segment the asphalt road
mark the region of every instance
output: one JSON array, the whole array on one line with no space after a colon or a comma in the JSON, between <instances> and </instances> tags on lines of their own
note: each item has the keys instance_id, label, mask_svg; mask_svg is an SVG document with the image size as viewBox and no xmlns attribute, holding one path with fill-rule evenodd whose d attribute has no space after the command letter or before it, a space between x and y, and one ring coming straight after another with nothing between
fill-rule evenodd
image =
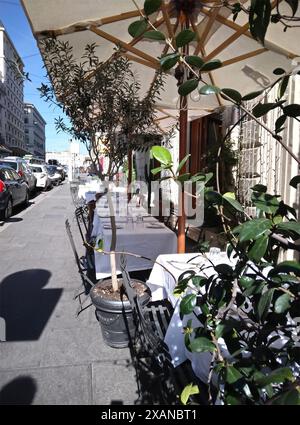
<instances>
[{"instance_id":1,"label":"asphalt road","mask_svg":"<svg viewBox=\"0 0 300 425\"><path fill-rule=\"evenodd\" d=\"M43 405L62 404L96 404L100 405L119 404L134 404L138 398L135 374L128 349L112 349L103 344L99 325L95 318L93 306L86 310L76 319L75 315L78 305L73 299L75 289L81 284L64 227L65 218L69 218L79 249L82 247L77 236L73 215L74 207L71 200L69 185L66 181L64 184L48 192L42 193L32 199L28 208L17 210L10 220L0 226L0 338L6 342L0 342L0 404L39 404Z\"/></svg>"}]
</instances>

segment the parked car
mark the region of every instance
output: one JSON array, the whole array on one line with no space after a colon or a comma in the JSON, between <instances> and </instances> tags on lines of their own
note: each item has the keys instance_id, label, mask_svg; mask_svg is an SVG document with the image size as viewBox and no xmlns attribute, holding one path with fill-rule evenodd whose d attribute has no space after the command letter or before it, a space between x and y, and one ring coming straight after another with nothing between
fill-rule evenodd
<instances>
[{"instance_id":1,"label":"parked car","mask_svg":"<svg viewBox=\"0 0 300 425\"><path fill-rule=\"evenodd\" d=\"M37 180L36 187L42 189L47 190L52 186L52 182L49 175L46 164L29 164L29 167L32 171Z\"/></svg>"},{"instance_id":2,"label":"parked car","mask_svg":"<svg viewBox=\"0 0 300 425\"><path fill-rule=\"evenodd\" d=\"M63 167L64 166L58 165L56 167L57 170L60 174L62 178L62 181L66 180L65 179L65 175L66 177L65 171Z\"/></svg>"},{"instance_id":3,"label":"parked car","mask_svg":"<svg viewBox=\"0 0 300 425\"><path fill-rule=\"evenodd\" d=\"M6 158L0 160L0 164L9 166L13 168L19 175L20 177L24 178L24 179L28 186L30 192L34 191L36 187L36 179L28 165L24 159L17 157L4 157Z\"/></svg>"},{"instance_id":4,"label":"parked car","mask_svg":"<svg viewBox=\"0 0 300 425\"><path fill-rule=\"evenodd\" d=\"M6 165L0 165L0 215L2 219L7 219L11 216L13 207L20 204L24 203L26 205L28 204L29 196L29 190L28 186L23 177L20 177L15 170L10 167Z\"/></svg>"},{"instance_id":5,"label":"parked car","mask_svg":"<svg viewBox=\"0 0 300 425\"><path fill-rule=\"evenodd\" d=\"M53 165L47 165L46 168L47 166L48 173L51 181L53 185L57 185L61 183L62 179L61 175L57 170L57 166Z\"/></svg>"}]
</instances>

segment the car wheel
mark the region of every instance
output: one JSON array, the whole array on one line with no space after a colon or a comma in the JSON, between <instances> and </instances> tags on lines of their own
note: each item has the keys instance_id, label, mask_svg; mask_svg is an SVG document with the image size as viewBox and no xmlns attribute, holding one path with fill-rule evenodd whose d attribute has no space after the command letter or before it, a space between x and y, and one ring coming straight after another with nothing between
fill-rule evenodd
<instances>
[{"instance_id":1,"label":"car wheel","mask_svg":"<svg viewBox=\"0 0 300 425\"><path fill-rule=\"evenodd\" d=\"M10 218L12 214L12 209L13 207L11 198L9 198L5 209L2 213L1 215L2 215L3 220L6 220Z\"/></svg>"}]
</instances>

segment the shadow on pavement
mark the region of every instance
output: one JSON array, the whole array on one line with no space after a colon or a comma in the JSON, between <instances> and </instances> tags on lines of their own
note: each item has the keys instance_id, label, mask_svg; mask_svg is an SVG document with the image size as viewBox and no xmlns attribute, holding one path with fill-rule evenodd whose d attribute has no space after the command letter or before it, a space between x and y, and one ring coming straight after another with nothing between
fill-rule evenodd
<instances>
[{"instance_id":1,"label":"shadow on pavement","mask_svg":"<svg viewBox=\"0 0 300 425\"><path fill-rule=\"evenodd\" d=\"M48 270L38 269L30 269L11 274L4 279L0 284L0 316L4 319L6 327L6 341L21 341L38 340L52 313L64 289L43 288L48 284L51 274Z\"/></svg>"},{"instance_id":2,"label":"shadow on pavement","mask_svg":"<svg viewBox=\"0 0 300 425\"><path fill-rule=\"evenodd\" d=\"M0 405L29 405L32 403L35 394L37 390L37 386L34 379L29 376L21 376L14 379L0 389Z\"/></svg>"}]
</instances>

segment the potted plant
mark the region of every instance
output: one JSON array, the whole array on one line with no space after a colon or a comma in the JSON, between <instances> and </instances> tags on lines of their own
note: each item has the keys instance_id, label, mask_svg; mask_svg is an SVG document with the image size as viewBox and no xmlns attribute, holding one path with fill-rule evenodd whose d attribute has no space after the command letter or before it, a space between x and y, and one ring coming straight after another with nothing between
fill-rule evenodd
<instances>
[{"instance_id":1,"label":"potted plant","mask_svg":"<svg viewBox=\"0 0 300 425\"><path fill-rule=\"evenodd\" d=\"M61 117L56 122L58 131L66 131L84 144L89 154L93 167L101 181L107 184L107 197L109 206L112 234L110 252L105 253L101 242L93 249L110 256L111 278L98 283L89 291L92 301L96 308L96 315L100 324L105 342L112 347L126 347L129 341L128 328L133 332L133 322L131 316L131 308L122 288L122 279L117 279L116 266L116 244L117 240L115 216L109 185L127 158L131 163L131 152L136 149L151 147L163 133L155 122L154 103L163 85L162 77L158 75L144 98L140 99L140 86L131 69L129 61L117 53L108 61L102 64L95 54L95 45L86 46L81 65L74 62L71 45L53 39L45 39L43 46L46 67L52 79L52 86L43 85L40 89L43 97L50 102L54 102L63 109L70 121L70 125L66 125ZM144 283L136 280L134 284L145 303L149 299ZM101 155L108 159L107 169L103 169L100 162ZM131 169L128 178L131 183ZM87 244L88 250L94 248ZM93 78L86 78L92 74Z\"/></svg>"}]
</instances>

